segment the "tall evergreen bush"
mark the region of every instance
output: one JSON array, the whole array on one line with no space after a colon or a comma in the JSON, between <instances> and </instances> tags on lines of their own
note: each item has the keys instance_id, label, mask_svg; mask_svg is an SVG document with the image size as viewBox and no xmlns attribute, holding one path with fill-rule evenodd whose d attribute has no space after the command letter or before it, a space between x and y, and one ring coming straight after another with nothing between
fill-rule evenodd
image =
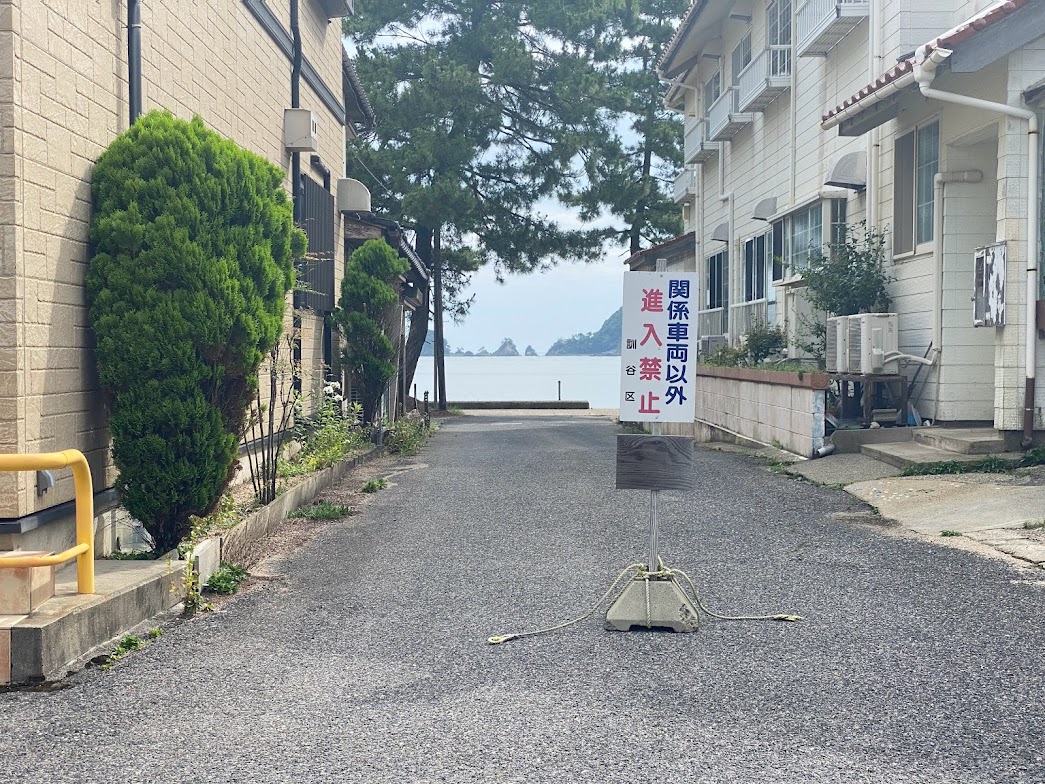
<instances>
[{"instance_id":1,"label":"tall evergreen bush","mask_svg":"<svg viewBox=\"0 0 1045 784\"><path fill-rule=\"evenodd\" d=\"M304 235L293 227L291 204L283 188L284 171L206 128L200 117L186 123L165 112L151 112L114 140L95 165L92 186L94 210L91 226L92 257L86 281L91 324L97 339L97 362L101 386L109 404L113 453L126 508L145 525L161 552L173 547L190 531L189 515L205 515L213 509L230 477L247 406L256 387L258 368L282 330L286 292L293 282L293 258L304 253Z\"/></svg>"},{"instance_id":2,"label":"tall evergreen bush","mask_svg":"<svg viewBox=\"0 0 1045 784\"><path fill-rule=\"evenodd\" d=\"M350 257L342 283L338 306L332 317L344 337L343 364L352 376L354 386L360 390L364 421L373 422L381 397L389 380L395 373L396 349L388 336L394 329L399 319L398 294L393 283L408 270L408 263L382 239L365 241Z\"/></svg>"}]
</instances>

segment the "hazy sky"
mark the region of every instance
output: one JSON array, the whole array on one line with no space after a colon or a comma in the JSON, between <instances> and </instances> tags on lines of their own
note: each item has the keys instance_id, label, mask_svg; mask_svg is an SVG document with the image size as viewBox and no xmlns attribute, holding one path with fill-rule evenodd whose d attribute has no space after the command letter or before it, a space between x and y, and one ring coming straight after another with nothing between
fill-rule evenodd
<instances>
[{"instance_id":1,"label":"hazy sky","mask_svg":"<svg viewBox=\"0 0 1045 784\"><path fill-rule=\"evenodd\" d=\"M609 316L621 306L626 250L611 249L602 262L591 264L563 264L547 272L508 276L503 284L498 284L491 270L483 269L473 277L469 292L476 295L469 314L461 325L448 321L445 327L445 337L454 351L460 348L475 351L482 347L494 352L505 337L512 338L521 354L529 344L541 355L558 339L580 333L596 332Z\"/></svg>"}]
</instances>

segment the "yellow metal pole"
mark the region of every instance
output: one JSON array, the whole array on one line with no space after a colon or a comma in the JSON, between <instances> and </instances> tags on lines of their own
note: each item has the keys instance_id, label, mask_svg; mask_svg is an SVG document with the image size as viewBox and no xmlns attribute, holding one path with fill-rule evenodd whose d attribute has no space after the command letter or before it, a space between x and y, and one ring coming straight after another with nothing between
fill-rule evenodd
<instances>
[{"instance_id":1,"label":"yellow metal pole","mask_svg":"<svg viewBox=\"0 0 1045 784\"><path fill-rule=\"evenodd\" d=\"M7 566L45 566L63 562L76 555L77 561L77 574L78 592L82 594L94 593L94 529L93 485L89 466L83 454L79 450L71 449L60 452L36 454L0 454L0 471L35 471L71 467L74 479L76 514L76 532L77 546L57 556L31 556L20 558L2 559Z\"/></svg>"},{"instance_id":2,"label":"yellow metal pole","mask_svg":"<svg viewBox=\"0 0 1045 784\"><path fill-rule=\"evenodd\" d=\"M72 468L75 490L76 530L77 545L87 544L86 551L77 556L77 572L78 592L82 594L91 594L95 593L94 578L94 525L93 484L89 466L84 455L77 450L65 450L62 454L66 455Z\"/></svg>"}]
</instances>

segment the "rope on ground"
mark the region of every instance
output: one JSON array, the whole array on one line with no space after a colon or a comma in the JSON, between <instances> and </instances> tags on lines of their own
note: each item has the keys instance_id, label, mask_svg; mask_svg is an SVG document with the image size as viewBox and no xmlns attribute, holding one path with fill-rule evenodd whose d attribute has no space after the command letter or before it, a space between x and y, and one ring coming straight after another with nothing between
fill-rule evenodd
<instances>
[{"instance_id":1,"label":"rope on ground","mask_svg":"<svg viewBox=\"0 0 1045 784\"><path fill-rule=\"evenodd\" d=\"M693 579L684 571L667 567L660 561L657 571L650 572L644 563L633 563L621 571L607 590L587 612L576 618L552 626L525 632L491 636L486 642L493 645L501 644L516 639L522 639L561 630L577 624L591 617L612 594L627 575L634 573L634 579L646 580L647 585L647 621L650 615L648 584L651 579L669 579L677 582L679 577L684 579L697 607L711 618L728 621L772 621L795 622L802 620L802 616L790 614L756 615L744 615L732 616L715 613L706 606L700 596Z\"/></svg>"},{"instance_id":2,"label":"rope on ground","mask_svg":"<svg viewBox=\"0 0 1045 784\"><path fill-rule=\"evenodd\" d=\"M526 632L515 633L504 635L496 635L488 638L488 643L494 645L499 644L515 639L521 639L564 629L577 624L592 616L613 592L624 578L631 572L640 573L646 566L641 563L635 563L622 570L601 598L584 614L578 617L553 626Z\"/></svg>"},{"instance_id":3,"label":"rope on ground","mask_svg":"<svg viewBox=\"0 0 1045 784\"><path fill-rule=\"evenodd\" d=\"M712 611L705 605L700 597L693 580L688 574L681 570L675 569L664 569L673 577L681 576L686 582L697 606L709 616L721 620L737 621L742 620L759 621L763 620L774 621L796 622L802 620L802 616L787 614L781 614L754 616L728 616L719 614Z\"/></svg>"}]
</instances>

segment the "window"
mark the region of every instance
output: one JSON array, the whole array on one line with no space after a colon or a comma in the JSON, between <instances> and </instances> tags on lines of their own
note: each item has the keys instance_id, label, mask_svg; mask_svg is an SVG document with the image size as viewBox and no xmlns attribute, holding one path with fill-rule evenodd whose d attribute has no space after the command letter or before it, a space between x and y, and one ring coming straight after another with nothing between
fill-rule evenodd
<instances>
[{"instance_id":1,"label":"window","mask_svg":"<svg viewBox=\"0 0 1045 784\"><path fill-rule=\"evenodd\" d=\"M705 82L703 90L704 108L704 113L707 114L711 107L720 96L721 92L721 77L720 72L716 72Z\"/></svg>"},{"instance_id":2,"label":"window","mask_svg":"<svg viewBox=\"0 0 1045 784\"><path fill-rule=\"evenodd\" d=\"M825 241L832 243L844 242L847 213L847 203L845 199L833 199L826 202L818 202L774 222L767 249L771 254L773 282L781 280L787 275L798 273L808 267L811 252L822 250ZM825 238L825 217L829 222L827 226L828 232Z\"/></svg>"},{"instance_id":3,"label":"window","mask_svg":"<svg viewBox=\"0 0 1045 784\"><path fill-rule=\"evenodd\" d=\"M723 250L707 259L708 284L706 288L707 292L707 310L728 307L728 280L729 272L727 251Z\"/></svg>"},{"instance_id":4,"label":"window","mask_svg":"<svg viewBox=\"0 0 1045 784\"><path fill-rule=\"evenodd\" d=\"M746 241L744 248L744 301L748 302L765 299L767 295L766 283L767 269L772 258L766 254L772 252L772 231L755 237Z\"/></svg>"},{"instance_id":5,"label":"window","mask_svg":"<svg viewBox=\"0 0 1045 784\"><path fill-rule=\"evenodd\" d=\"M774 0L767 8L768 42L771 49L771 59L772 75L777 76L790 75L791 15L791 0ZM775 49L773 47L787 47Z\"/></svg>"},{"instance_id":6,"label":"window","mask_svg":"<svg viewBox=\"0 0 1045 784\"><path fill-rule=\"evenodd\" d=\"M750 63L752 58L751 45L751 34L747 33L740 41L733 51L731 61L731 75L732 83L735 87L739 81L739 76L743 69Z\"/></svg>"},{"instance_id":7,"label":"window","mask_svg":"<svg viewBox=\"0 0 1045 784\"><path fill-rule=\"evenodd\" d=\"M830 218L830 243L833 245L840 245L844 243L846 239L847 215L847 200L843 199L831 199L830 204L831 215Z\"/></svg>"},{"instance_id":8,"label":"window","mask_svg":"<svg viewBox=\"0 0 1045 784\"><path fill-rule=\"evenodd\" d=\"M893 234L894 254L913 252L918 244L931 241L933 237L934 204L933 181L939 169L939 123L935 122L910 132L896 140L894 151L894 201Z\"/></svg>"},{"instance_id":9,"label":"window","mask_svg":"<svg viewBox=\"0 0 1045 784\"><path fill-rule=\"evenodd\" d=\"M784 263L791 273L799 272L809 266L810 249L819 249L823 243L823 211L822 204L818 202L785 218L784 235Z\"/></svg>"}]
</instances>

